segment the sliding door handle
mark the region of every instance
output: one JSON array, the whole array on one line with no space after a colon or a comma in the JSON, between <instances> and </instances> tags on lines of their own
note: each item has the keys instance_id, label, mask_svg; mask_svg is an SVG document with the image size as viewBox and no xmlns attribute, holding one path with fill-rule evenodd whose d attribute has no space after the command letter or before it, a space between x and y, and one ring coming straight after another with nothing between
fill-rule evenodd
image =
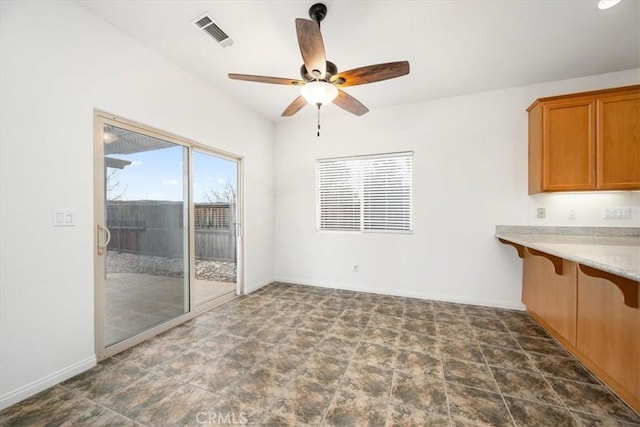
<instances>
[{"instance_id":1,"label":"sliding door handle","mask_svg":"<svg viewBox=\"0 0 640 427\"><path fill-rule=\"evenodd\" d=\"M104 226L98 224L98 254L100 255L104 254L105 251L111 239L111 234L108 228ZM104 242L100 244L102 236L104 236Z\"/></svg>"}]
</instances>

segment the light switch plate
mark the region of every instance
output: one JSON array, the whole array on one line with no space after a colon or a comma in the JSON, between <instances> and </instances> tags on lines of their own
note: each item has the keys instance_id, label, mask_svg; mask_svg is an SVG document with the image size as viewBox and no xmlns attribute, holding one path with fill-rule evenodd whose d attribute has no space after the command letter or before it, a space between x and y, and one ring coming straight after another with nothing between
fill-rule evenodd
<instances>
[{"instance_id":1,"label":"light switch plate","mask_svg":"<svg viewBox=\"0 0 640 427\"><path fill-rule=\"evenodd\" d=\"M58 227L64 227L75 226L75 216L73 211L69 210L55 210L53 213L53 226Z\"/></svg>"}]
</instances>

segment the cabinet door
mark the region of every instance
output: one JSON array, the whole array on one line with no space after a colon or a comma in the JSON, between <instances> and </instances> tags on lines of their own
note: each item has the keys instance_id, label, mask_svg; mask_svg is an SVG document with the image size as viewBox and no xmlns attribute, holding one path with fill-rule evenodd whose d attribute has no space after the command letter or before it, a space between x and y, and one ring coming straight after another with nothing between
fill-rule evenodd
<instances>
[{"instance_id":1,"label":"cabinet door","mask_svg":"<svg viewBox=\"0 0 640 427\"><path fill-rule=\"evenodd\" d=\"M577 350L589 359L586 363L590 368L595 368L604 380L636 409L640 409L640 309L630 307L624 304L622 291L611 282L603 278L592 277L579 270L578 281L578 317ZM634 286L640 286L638 282Z\"/></svg>"},{"instance_id":2,"label":"cabinet door","mask_svg":"<svg viewBox=\"0 0 640 427\"><path fill-rule=\"evenodd\" d=\"M595 122L596 116L596 103L594 98L581 98L577 99L548 102L543 105L543 191L591 190L596 188L596 164L595 160L596 150L595 146L596 130Z\"/></svg>"},{"instance_id":3,"label":"cabinet door","mask_svg":"<svg viewBox=\"0 0 640 427\"><path fill-rule=\"evenodd\" d=\"M597 112L598 133L597 156L597 188L606 190L619 189L640 189L640 93L603 97L598 99Z\"/></svg>"},{"instance_id":4,"label":"cabinet door","mask_svg":"<svg viewBox=\"0 0 640 427\"><path fill-rule=\"evenodd\" d=\"M557 337L562 338L572 345L576 344L577 283L577 267L575 263L535 251L527 248L523 262L523 302L530 313ZM561 270L558 274L556 269Z\"/></svg>"}]
</instances>

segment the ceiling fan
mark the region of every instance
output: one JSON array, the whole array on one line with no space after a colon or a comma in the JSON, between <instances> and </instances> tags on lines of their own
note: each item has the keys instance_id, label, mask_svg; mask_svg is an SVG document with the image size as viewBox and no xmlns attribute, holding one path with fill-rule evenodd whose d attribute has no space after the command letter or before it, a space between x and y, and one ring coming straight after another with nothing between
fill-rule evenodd
<instances>
[{"instance_id":1,"label":"ceiling fan","mask_svg":"<svg viewBox=\"0 0 640 427\"><path fill-rule=\"evenodd\" d=\"M358 116L365 114L369 111L364 105L341 89L345 87L365 84L398 77L408 74L410 70L408 61L392 62L361 67L338 73L337 65L326 60L324 45L320 29L320 23L327 15L327 6L321 3L316 3L308 10L311 20L298 18L295 22L298 42L304 63L300 69L301 79L296 79L229 73L229 78L238 80L295 86L300 86L300 95L283 111L282 116L287 117L294 115L308 103L316 105L319 111L320 107L333 102L339 107Z\"/></svg>"}]
</instances>

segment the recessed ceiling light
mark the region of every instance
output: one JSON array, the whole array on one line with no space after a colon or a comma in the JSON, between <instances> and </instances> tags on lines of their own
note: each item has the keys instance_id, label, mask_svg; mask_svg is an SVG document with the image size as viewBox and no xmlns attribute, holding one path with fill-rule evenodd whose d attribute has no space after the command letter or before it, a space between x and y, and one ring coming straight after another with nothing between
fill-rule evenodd
<instances>
[{"instance_id":1,"label":"recessed ceiling light","mask_svg":"<svg viewBox=\"0 0 640 427\"><path fill-rule=\"evenodd\" d=\"M613 7L620 3L623 0L599 0L598 4L598 8L602 10L608 9Z\"/></svg>"}]
</instances>

